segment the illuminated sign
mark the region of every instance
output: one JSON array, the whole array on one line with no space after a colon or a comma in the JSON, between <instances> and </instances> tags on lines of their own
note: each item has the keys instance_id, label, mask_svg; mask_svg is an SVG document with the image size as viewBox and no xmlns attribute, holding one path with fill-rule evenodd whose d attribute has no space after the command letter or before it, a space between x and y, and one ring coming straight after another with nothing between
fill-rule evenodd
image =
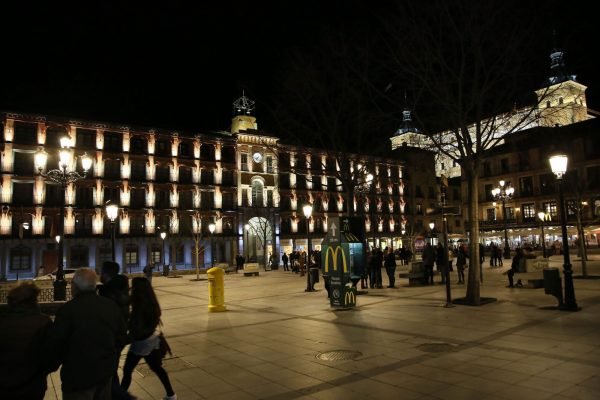
<instances>
[{"instance_id":1,"label":"illuminated sign","mask_svg":"<svg viewBox=\"0 0 600 400\"><path fill-rule=\"evenodd\" d=\"M333 271L338 271L338 252L341 253L343 272L346 273L348 272L347 262L345 252L341 246L336 246L334 251L333 246L329 246L326 251L325 260L324 273L328 273L330 268L330 264L329 259L331 252L332 260Z\"/></svg>"}]
</instances>

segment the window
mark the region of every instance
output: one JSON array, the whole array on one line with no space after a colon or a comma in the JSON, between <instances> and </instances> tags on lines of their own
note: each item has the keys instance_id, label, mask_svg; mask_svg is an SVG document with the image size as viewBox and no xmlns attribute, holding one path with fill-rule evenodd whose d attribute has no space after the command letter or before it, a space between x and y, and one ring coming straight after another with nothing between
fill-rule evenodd
<instances>
[{"instance_id":1,"label":"window","mask_svg":"<svg viewBox=\"0 0 600 400\"><path fill-rule=\"evenodd\" d=\"M187 190L183 191L179 191L179 208L182 209L189 210L193 208L193 194L191 190Z\"/></svg>"},{"instance_id":2,"label":"window","mask_svg":"<svg viewBox=\"0 0 600 400\"><path fill-rule=\"evenodd\" d=\"M534 203L528 203L526 204L522 204L522 208L523 220L526 221L534 221L536 217L535 207Z\"/></svg>"},{"instance_id":3,"label":"window","mask_svg":"<svg viewBox=\"0 0 600 400\"><path fill-rule=\"evenodd\" d=\"M76 130L76 147L79 149L83 149L92 150L96 148L96 132L93 130L78 128Z\"/></svg>"},{"instance_id":4,"label":"window","mask_svg":"<svg viewBox=\"0 0 600 400\"><path fill-rule=\"evenodd\" d=\"M155 178L157 182L169 182L170 178L170 174L169 167L168 165L156 165L156 171Z\"/></svg>"},{"instance_id":5,"label":"window","mask_svg":"<svg viewBox=\"0 0 600 400\"><path fill-rule=\"evenodd\" d=\"M201 169L201 183L204 185L214 185L214 174L212 169Z\"/></svg>"},{"instance_id":6,"label":"window","mask_svg":"<svg viewBox=\"0 0 600 400\"><path fill-rule=\"evenodd\" d=\"M531 167L529 154L526 152L522 152L518 154L519 165L519 169L522 171L529 170Z\"/></svg>"},{"instance_id":7,"label":"window","mask_svg":"<svg viewBox=\"0 0 600 400\"><path fill-rule=\"evenodd\" d=\"M208 191L209 192L204 191L202 192L201 193L201 209L204 210L212 210L214 207L214 192Z\"/></svg>"},{"instance_id":8,"label":"window","mask_svg":"<svg viewBox=\"0 0 600 400\"><path fill-rule=\"evenodd\" d=\"M116 204L118 205L120 201L120 189L117 187L105 187L104 190L104 201L106 202L110 201L112 204Z\"/></svg>"},{"instance_id":9,"label":"window","mask_svg":"<svg viewBox=\"0 0 600 400\"><path fill-rule=\"evenodd\" d=\"M37 144L37 124L15 121L14 126L14 142L22 144Z\"/></svg>"},{"instance_id":10,"label":"window","mask_svg":"<svg viewBox=\"0 0 600 400\"><path fill-rule=\"evenodd\" d=\"M135 160L131 162L131 180L134 181L141 182L146 180L146 164L144 161L140 160Z\"/></svg>"},{"instance_id":11,"label":"window","mask_svg":"<svg viewBox=\"0 0 600 400\"><path fill-rule=\"evenodd\" d=\"M15 175L24 176L32 176L34 172L34 164L32 155L27 153L18 152L14 152L14 161L13 170ZM47 166L48 169L48 163Z\"/></svg>"},{"instance_id":12,"label":"window","mask_svg":"<svg viewBox=\"0 0 600 400\"><path fill-rule=\"evenodd\" d=\"M155 264L159 263L158 264L162 263L162 248L158 245L153 245L151 249L150 258L151 263Z\"/></svg>"},{"instance_id":13,"label":"window","mask_svg":"<svg viewBox=\"0 0 600 400\"><path fill-rule=\"evenodd\" d=\"M92 194L93 188L89 187L76 187L76 203L79 208L93 208L93 196Z\"/></svg>"},{"instance_id":14,"label":"window","mask_svg":"<svg viewBox=\"0 0 600 400\"><path fill-rule=\"evenodd\" d=\"M112 261L112 250L109 246L99 247L99 263L96 264L102 265L105 261Z\"/></svg>"},{"instance_id":15,"label":"window","mask_svg":"<svg viewBox=\"0 0 600 400\"><path fill-rule=\"evenodd\" d=\"M161 140L156 140L155 144L156 148L155 149L156 155L161 156L170 156L170 143L163 139Z\"/></svg>"},{"instance_id":16,"label":"window","mask_svg":"<svg viewBox=\"0 0 600 400\"><path fill-rule=\"evenodd\" d=\"M242 189L242 206L247 207L248 205L248 190L246 189Z\"/></svg>"},{"instance_id":17,"label":"window","mask_svg":"<svg viewBox=\"0 0 600 400\"><path fill-rule=\"evenodd\" d=\"M75 235L91 235L92 231L92 214L77 214L75 221Z\"/></svg>"},{"instance_id":18,"label":"window","mask_svg":"<svg viewBox=\"0 0 600 400\"><path fill-rule=\"evenodd\" d=\"M121 165L120 160L116 159L110 159L105 161L104 170L104 178L112 180L120 180L121 176Z\"/></svg>"},{"instance_id":19,"label":"window","mask_svg":"<svg viewBox=\"0 0 600 400\"><path fill-rule=\"evenodd\" d=\"M71 247L71 265L73 268L88 267L88 256L89 250L87 246L80 245L76 245ZM111 256L112 259L112 253Z\"/></svg>"},{"instance_id":20,"label":"window","mask_svg":"<svg viewBox=\"0 0 600 400\"><path fill-rule=\"evenodd\" d=\"M264 205L263 196L263 183L259 180L257 179L252 182L252 205L255 207L261 207Z\"/></svg>"},{"instance_id":21,"label":"window","mask_svg":"<svg viewBox=\"0 0 600 400\"><path fill-rule=\"evenodd\" d=\"M322 184L321 177L319 176L314 176L314 174L311 178L312 188L314 190L322 190Z\"/></svg>"},{"instance_id":22,"label":"window","mask_svg":"<svg viewBox=\"0 0 600 400\"><path fill-rule=\"evenodd\" d=\"M271 190L267 190L267 205L268 207L272 207L273 205L273 191Z\"/></svg>"},{"instance_id":23,"label":"window","mask_svg":"<svg viewBox=\"0 0 600 400\"><path fill-rule=\"evenodd\" d=\"M267 171L265 172L269 173L273 173L274 172L273 165L273 157L271 156L267 156L266 159L266 163Z\"/></svg>"},{"instance_id":24,"label":"window","mask_svg":"<svg viewBox=\"0 0 600 400\"><path fill-rule=\"evenodd\" d=\"M130 203L132 208L140 209L145 207L145 203L146 193L145 188L141 187L143 188L132 188L131 191L131 201Z\"/></svg>"},{"instance_id":25,"label":"window","mask_svg":"<svg viewBox=\"0 0 600 400\"><path fill-rule=\"evenodd\" d=\"M543 203L543 208L545 213L550 214L551 218L553 218L553 219L557 217L557 203L553 201L554 202L547 202Z\"/></svg>"},{"instance_id":26,"label":"window","mask_svg":"<svg viewBox=\"0 0 600 400\"><path fill-rule=\"evenodd\" d=\"M118 133L114 133L104 132L104 150L108 152L121 153L122 151L122 139Z\"/></svg>"},{"instance_id":27,"label":"window","mask_svg":"<svg viewBox=\"0 0 600 400\"><path fill-rule=\"evenodd\" d=\"M179 148L178 155L181 157L185 157L187 158L191 156L190 147L191 146L187 143L183 142L179 144Z\"/></svg>"},{"instance_id":28,"label":"window","mask_svg":"<svg viewBox=\"0 0 600 400\"><path fill-rule=\"evenodd\" d=\"M573 217L575 217L577 213L577 201L573 200L567 200L566 203L566 208L567 216L568 218Z\"/></svg>"},{"instance_id":29,"label":"window","mask_svg":"<svg viewBox=\"0 0 600 400\"><path fill-rule=\"evenodd\" d=\"M178 182L185 184L191 184L192 182L192 169L186 166L180 166L179 169L179 178Z\"/></svg>"},{"instance_id":30,"label":"window","mask_svg":"<svg viewBox=\"0 0 600 400\"><path fill-rule=\"evenodd\" d=\"M134 153L139 154L145 154L147 149L146 142L143 138L139 137L133 137L135 138L131 138L130 143L131 152Z\"/></svg>"},{"instance_id":31,"label":"window","mask_svg":"<svg viewBox=\"0 0 600 400\"><path fill-rule=\"evenodd\" d=\"M125 262L127 266L137 266L139 261L138 252L138 248L136 245L132 244L127 244L125 248Z\"/></svg>"},{"instance_id":32,"label":"window","mask_svg":"<svg viewBox=\"0 0 600 400\"><path fill-rule=\"evenodd\" d=\"M330 191L336 191L337 189L337 185L336 178L332 177L328 177L327 179L328 185L327 190Z\"/></svg>"},{"instance_id":33,"label":"window","mask_svg":"<svg viewBox=\"0 0 600 400\"><path fill-rule=\"evenodd\" d=\"M241 170L244 171L248 171L248 154L246 153L241 153Z\"/></svg>"},{"instance_id":34,"label":"window","mask_svg":"<svg viewBox=\"0 0 600 400\"><path fill-rule=\"evenodd\" d=\"M487 216L486 220L489 221L495 221L496 219L496 209L494 208L488 208L487 211Z\"/></svg>"},{"instance_id":35,"label":"window","mask_svg":"<svg viewBox=\"0 0 600 400\"><path fill-rule=\"evenodd\" d=\"M10 252L10 271L19 271L30 270L31 266L31 248L21 245L12 248Z\"/></svg>"},{"instance_id":36,"label":"window","mask_svg":"<svg viewBox=\"0 0 600 400\"><path fill-rule=\"evenodd\" d=\"M593 189L600 188L600 166L593 166L587 168L587 176L588 188Z\"/></svg>"},{"instance_id":37,"label":"window","mask_svg":"<svg viewBox=\"0 0 600 400\"><path fill-rule=\"evenodd\" d=\"M506 219L509 220L514 220L515 218L515 211L514 207L506 207Z\"/></svg>"},{"instance_id":38,"label":"window","mask_svg":"<svg viewBox=\"0 0 600 400\"><path fill-rule=\"evenodd\" d=\"M234 201L234 194L232 193L223 193L222 196L222 208L225 210L232 210L235 208Z\"/></svg>"},{"instance_id":39,"label":"window","mask_svg":"<svg viewBox=\"0 0 600 400\"><path fill-rule=\"evenodd\" d=\"M520 196L526 197L527 196L533 196L533 178L530 176L526 177L521 177L519 180L519 190Z\"/></svg>"},{"instance_id":40,"label":"window","mask_svg":"<svg viewBox=\"0 0 600 400\"><path fill-rule=\"evenodd\" d=\"M32 206L34 201L33 196L33 183L21 183L13 182L13 204L21 206Z\"/></svg>"},{"instance_id":41,"label":"window","mask_svg":"<svg viewBox=\"0 0 600 400\"><path fill-rule=\"evenodd\" d=\"M416 213L420 215L424 214L423 213L423 208L421 203L417 203L416 206Z\"/></svg>"}]
</instances>

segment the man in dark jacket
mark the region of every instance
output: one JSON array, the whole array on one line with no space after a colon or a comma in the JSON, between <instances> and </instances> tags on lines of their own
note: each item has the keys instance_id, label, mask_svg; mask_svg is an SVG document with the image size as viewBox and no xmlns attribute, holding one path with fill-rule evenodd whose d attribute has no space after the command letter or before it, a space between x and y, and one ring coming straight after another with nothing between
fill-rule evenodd
<instances>
[{"instance_id":1,"label":"man in dark jacket","mask_svg":"<svg viewBox=\"0 0 600 400\"><path fill-rule=\"evenodd\" d=\"M433 284L433 267L436 257L436 253L433 247L430 243L427 243L423 251L422 258L425 273L424 280L424 284Z\"/></svg>"},{"instance_id":2,"label":"man in dark jacket","mask_svg":"<svg viewBox=\"0 0 600 400\"><path fill-rule=\"evenodd\" d=\"M96 273L88 268L80 268L75 272L71 285L73 298L58 310L50 340L50 348L54 350L55 369L62 364L61 375L63 398L65 400L85 398L110 399L112 378L118 366L120 351L127 342L126 327L121 310L113 301L96 294Z\"/></svg>"},{"instance_id":3,"label":"man in dark jacket","mask_svg":"<svg viewBox=\"0 0 600 400\"><path fill-rule=\"evenodd\" d=\"M48 355L44 343L51 328L52 322L49 316L41 314L37 301L39 290L33 282L24 282L10 290L7 297L7 308L4 313L0 312L0 380L0 399L43 399L47 385L47 375L49 371Z\"/></svg>"}]
</instances>

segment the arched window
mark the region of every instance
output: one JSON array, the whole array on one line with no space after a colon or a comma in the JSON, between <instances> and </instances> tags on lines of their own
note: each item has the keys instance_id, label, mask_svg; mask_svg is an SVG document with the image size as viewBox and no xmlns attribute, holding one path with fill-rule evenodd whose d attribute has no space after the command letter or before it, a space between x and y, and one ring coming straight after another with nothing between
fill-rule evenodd
<instances>
[{"instance_id":1,"label":"arched window","mask_svg":"<svg viewBox=\"0 0 600 400\"><path fill-rule=\"evenodd\" d=\"M23 271L30 270L31 266L31 248L21 245L12 248L10 252L10 271Z\"/></svg>"},{"instance_id":2,"label":"arched window","mask_svg":"<svg viewBox=\"0 0 600 400\"><path fill-rule=\"evenodd\" d=\"M263 195L263 183L259 180L257 179L252 182L252 205L255 207L262 207L264 206Z\"/></svg>"}]
</instances>

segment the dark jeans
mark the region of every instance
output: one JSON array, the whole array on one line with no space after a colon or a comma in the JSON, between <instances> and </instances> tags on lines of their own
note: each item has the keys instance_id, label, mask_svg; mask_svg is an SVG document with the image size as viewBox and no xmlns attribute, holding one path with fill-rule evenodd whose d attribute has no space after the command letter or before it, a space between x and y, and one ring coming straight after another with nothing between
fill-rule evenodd
<instances>
[{"instance_id":1,"label":"dark jeans","mask_svg":"<svg viewBox=\"0 0 600 400\"><path fill-rule=\"evenodd\" d=\"M111 400L111 392L112 376L106 380L88 389L68 392L63 391L63 400Z\"/></svg>"},{"instance_id":2,"label":"dark jeans","mask_svg":"<svg viewBox=\"0 0 600 400\"><path fill-rule=\"evenodd\" d=\"M425 277L425 284L433 284L433 265L426 265L424 266L425 272L424 279Z\"/></svg>"},{"instance_id":3,"label":"dark jeans","mask_svg":"<svg viewBox=\"0 0 600 400\"><path fill-rule=\"evenodd\" d=\"M459 283L464 283L465 281L464 272L464 268L460 267L457 266L457 271L458 275Z\"/></svg>"},{"instance_id":4,"label":"dark jeans","mask_svg":"<svg viewBox=\"0 0 600 400\"><path fill-rule=\"evenodd\" d=\"M151 370L157 375L164 387L167 393L167 396L172 396L174 392L167 373L162 366L162 359L158 350L153 350L149 355L143 356L137 355L131 352L128 352L123 369L123 377L121 383L121 387L126 390L128 389L131 383L132 374L133 370L143 357Z\"/></svg>"},{"instance_id":5,"label":"dark jeans","mask_svg":"<svg viewBox=\"0 0 600 400\"><path fill-rule=\"evenodd\" d=\"M512 268L507 271L507 275L509 280L509 286L512 287L514 286L514 282L513 279L515 272Z\"/></svg>"},{"instance_id":6,"label":"dark jeans","mask_svg":"<svg viewBox=\"0 0 600 400\"><path fill-rule=\"evenodd\" d=\"M395 274L396 266L389 266L391 267L386 267L386 271L388 276L389 283L389 287L394 287L395 285Z\"/></svg>"}]
</instances>

